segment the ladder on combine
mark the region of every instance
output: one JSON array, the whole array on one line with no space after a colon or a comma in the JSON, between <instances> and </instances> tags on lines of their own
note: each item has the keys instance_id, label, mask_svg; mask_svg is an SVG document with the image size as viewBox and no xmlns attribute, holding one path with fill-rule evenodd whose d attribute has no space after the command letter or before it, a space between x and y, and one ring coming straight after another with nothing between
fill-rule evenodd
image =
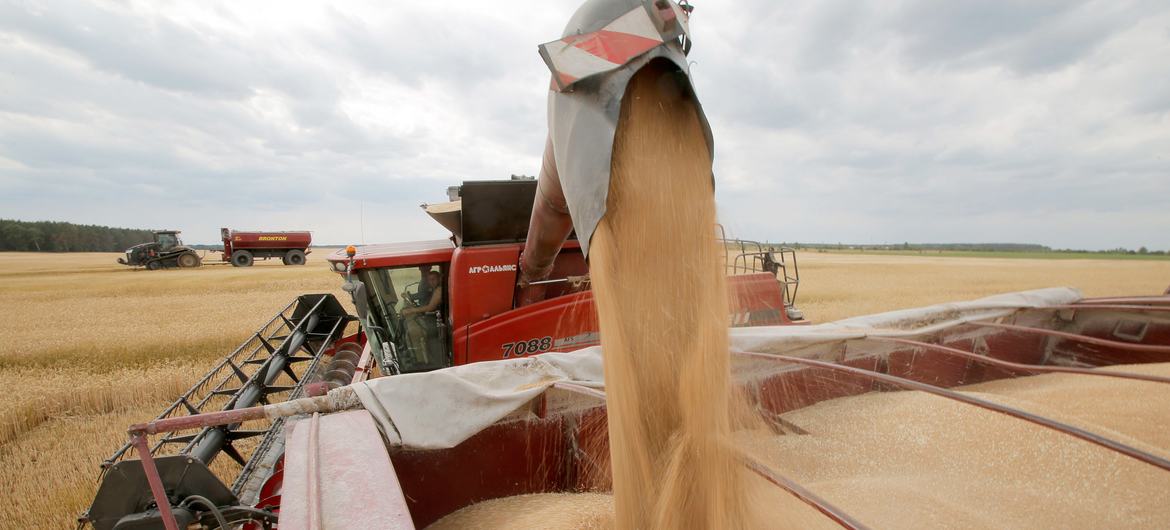
<instances>
[{"instance_id":1,"label":"ladder on combine","mask_svg":"<svg viewBox=\"0 0 1170 530\"><path fill-rule=\"evenodd\" d=\"M352 367L362 347L352 339L341 342L348 324L355 321L331 294L302 295L281 310L154 419L176 419L217 411L230 411L303 397L308 383L320 380L326 368ZM168 433L149 448L168 495L178 503L171 510L180 522L210 516L201 511L209 501L213 512L232 521L254 520L266 527L275 521L275 515L255 508L261 487L283 453L283 418L274 421L256 420L213 427L197 427ZM158 506L154 506L141 459L128 459L134 442L127 442L102 463L101 485L90 509L79 520L80 524L90 523L99 530L141 525L162 526ZM213 462L220 453L227 455L232 462ZM222 476L236 476L229 489Z\"/></svg>"}]
</instances>

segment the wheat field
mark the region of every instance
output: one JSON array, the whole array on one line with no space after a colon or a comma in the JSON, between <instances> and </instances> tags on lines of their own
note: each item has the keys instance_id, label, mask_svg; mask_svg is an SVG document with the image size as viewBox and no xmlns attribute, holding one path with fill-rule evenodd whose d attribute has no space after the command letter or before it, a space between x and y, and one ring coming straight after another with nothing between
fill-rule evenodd
<instances>
[{"instance_id":1,"label":"wheat field","mask_svg":"<svg viewBox=\"0 0 1170 530\"><path fill-rule=\"evenodd\" d=\"M142 271L116 265L117 254L58 254L0 253L0 389L0 483L8 485L7 502L0 503L0 528L62 528L74 525L76 516L87 507L97 486L98 464L124 440L127 425L151 418L223 356L299 294L332 293L352 310L337 275L326 269L321 249L302 267L283 267L275 260L244 270L216 264L191 270ZM797 255L802 279L796 302L808 319L819 322L877 312L1042 287L1073 286L1090 296L1161 293L1170 283L1170 261L1068 260L887 256L802 252Z\"/></svg>"}]
</instances>

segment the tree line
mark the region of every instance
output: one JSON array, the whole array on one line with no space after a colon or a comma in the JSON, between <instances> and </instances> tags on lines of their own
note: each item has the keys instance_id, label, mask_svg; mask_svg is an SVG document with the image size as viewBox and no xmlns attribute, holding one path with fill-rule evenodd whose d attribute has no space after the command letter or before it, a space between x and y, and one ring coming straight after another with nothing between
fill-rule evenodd
<instances>
[{"instance_id":1,"label":"tree line","mask_svg":"<svg viewBox=\"0 0 1170 530\"><path fill-rule=\"evenodd\" d=\"M120 252L134 245L152 240L153 236L151 230L121 228L93 225L83 225L65 222L44 221L34 222L0 219L0 251L80 252Z\"/></svg>"},{"instance_id":2,"label":"tree line","mask_svg":"<svg viewBox=\"0 0 1170 530\"><path fill-rule=\"evenodd\" d=\"M1143 245L1136 250L1122 247L1104 250L1093 250L1054 248L1037 244L1005 243L974 243L914 244L907 242L900 244L854 244L832 243L774 243L768 242L763 245L770 248L785 246L800 250L848 250L871 251L955 251L990 252L1066 253L1087 254L1168 255L1170 252L1162 250L1152 250Z\"/></svg>"}]
</instances>

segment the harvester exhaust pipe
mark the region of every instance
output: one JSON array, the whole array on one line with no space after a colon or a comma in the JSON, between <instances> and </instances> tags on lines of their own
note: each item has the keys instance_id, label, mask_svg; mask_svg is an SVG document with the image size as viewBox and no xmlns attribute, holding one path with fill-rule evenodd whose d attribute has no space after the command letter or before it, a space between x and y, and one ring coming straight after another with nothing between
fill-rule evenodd
<instances>
[{"instance_id":1,"label":"harvester exhaust pipe","mask_svg":"<svg viewBox=\"0 0 1170 530\"><path fill-rule=\"evenodd\" d=\"M691 6L684 0L681 6L670 0L588 0L573 14L560 39L543 44L538 48L552 75L548 107L548 134L525 247L520 260L521 305L543 299L542 285L530 285L548 277L556 257L571 231L575 230L584 255L588 258L589 240L606 210L613 142L627 84L634 74L653 61L668 61L676 71L677 86L693 100L710 152L714 149L709 126L690 81L686 55L690 47L688 24Z\"/></svg>"}]
</instances>

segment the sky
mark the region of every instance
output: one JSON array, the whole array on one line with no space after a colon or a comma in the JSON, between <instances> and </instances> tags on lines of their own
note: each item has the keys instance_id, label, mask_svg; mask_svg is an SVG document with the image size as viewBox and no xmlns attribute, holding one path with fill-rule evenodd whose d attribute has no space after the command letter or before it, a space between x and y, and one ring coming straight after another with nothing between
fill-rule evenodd
<instances>
[{"instance_id":1,"label":"sky","mask_svg":"<svg viewBox=\"0 0 1170 530\"><path fill-rule=\"evenodd\" d=\"M537 173L545 137L548 73L536 45L556 39L580 2L555 0L408 2L197 1L35 2L0 0L0 217L133 227L182 229L187 243L213 243L221 226L243 229L311 229L318 244L395 242L446 236L418 207L444 200L448 184ZM694 0L692 76L714 133L716 193L722 221L734 236L772 241L871 243L1018 242L1065 248L1170 248L1170 2L1152 1L1000 0Z\"/></svg>"}]
</instances>

